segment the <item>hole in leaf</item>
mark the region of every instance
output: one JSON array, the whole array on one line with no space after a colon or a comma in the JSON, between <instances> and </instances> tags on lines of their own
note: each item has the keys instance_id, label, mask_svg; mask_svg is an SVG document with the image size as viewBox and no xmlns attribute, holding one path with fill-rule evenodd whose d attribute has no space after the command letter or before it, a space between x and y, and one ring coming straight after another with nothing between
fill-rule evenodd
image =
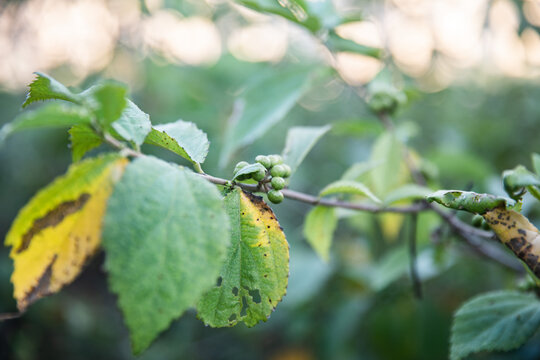
<instances>
[{"instance_id":1,"label":"hole in leaf","mask_svg":"<svg viewBox=\"0 0 540 360\"><path fill-rule=\"evenodd\" d=\"M242 308L240 313L240 317L241 316L243 317L247 315L247 306L248 308L247 300L245 296L243 296L242 299Z\"/></svg>"},{"instance_id":2,"label":"hole in leaf","mask_svg":"<svg viewBox=\"0 0 540 360\"><path fill-rule=\"evenodd\" d=\"M228 321L231 322L232 322L236 320L236 314L232 314L229 318Z\"/></svg>"},{"instance_id":3,"label":"hole in leaf","mask_svg":"<svg viewBox=\"0 0 540 360\"><path fill-rule=\"evenodd\" d=\"M218 278L216 284L217 287L221 286L223 279L221 276L219 277Z\"/></svg>"},{"instance_id":4,"label":"hole in leaf","mask_svg":"<svg viewBox=\"0 0 540 360\"><path fill-rule=\"evenodd\" d=\"M257 304L261 303L261 298L260 293L258 289L254 290L249 290L249 294L252 298L255 303Z\"/></svg>"},{"instance_id":5,"label":"hole in leaf","mask_svg":"<svg viewBox=\"0 0 540 360\"><path fill-rule=\"evenodd\" d=\"M239 291L237 287L234 287L232 290L233 295L236 296L238 295L238 291Z\"/></svg>"}]
</instances>

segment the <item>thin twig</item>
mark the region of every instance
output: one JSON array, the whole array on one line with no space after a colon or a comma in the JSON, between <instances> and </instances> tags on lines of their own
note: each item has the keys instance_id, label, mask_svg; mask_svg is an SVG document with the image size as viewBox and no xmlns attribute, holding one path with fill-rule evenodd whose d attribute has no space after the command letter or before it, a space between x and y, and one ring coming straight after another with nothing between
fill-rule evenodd
<instances>
[{"instance_id":1,"label":"thin twig","mask_svg":"<svg viewBox=\"0 0 540 360\"><path fill-rule=\"evenodd\" d=\"M463 222L455 215L449 212L438 205L426 202L426 206L437 214L449 225L453 232L459 236L478 254L495 261L506 267L518 272L523 272L523 268L516 259L507 257L505 253L491 244L484 242L480 242L478 238L497 238L492 232L479 229ZM412 159L406 147L404 147L403 156L405 163L408 168L415 183L422 185L426 185L426 180L423 175L413 163ZM395 130L392 122L386 113L379 113L378 117L385 128L389 131Z\"/></svg>"}]
</instances>

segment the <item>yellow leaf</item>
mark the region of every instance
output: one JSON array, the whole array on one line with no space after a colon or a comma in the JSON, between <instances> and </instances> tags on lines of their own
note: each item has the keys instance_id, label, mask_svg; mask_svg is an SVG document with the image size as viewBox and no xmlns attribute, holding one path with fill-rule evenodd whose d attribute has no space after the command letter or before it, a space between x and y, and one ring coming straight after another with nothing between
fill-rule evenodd
<instances>
[{"instance_id":1,"label":"yellow leaf","mask_svg":"<svg viewBox=\"0 0 540 360\"><path fill-rule=\"evenodd\" d=\"M14 296L21 312L38 299L57 292L65 285L71 283L80 272L87 261L100 248L102 221L107 201L112 191L114 182L119 179L128 160L117 155L109 155L87 160L71 166L66 175L60 177L33 197L30 201L19 213L6 237L6 245L12 247L10 255L14 262L14 269L11 280L14 286Z\"/></svg>"},{"instance_id":2,"label":"yellow leaf","mask_svg":"<svg viewBox=\"0 0 540 360\"><path fill-rule=\"evenodd\" d=\"M501 241L517 255L534 273L538 277L540 277L540 263L539 259L540 253L540 232L535 226L528 221L528 219L519 213L512 210L507 210L503 208L496 208L485 213L483 217Z\"/></svg>"}]
</instances>

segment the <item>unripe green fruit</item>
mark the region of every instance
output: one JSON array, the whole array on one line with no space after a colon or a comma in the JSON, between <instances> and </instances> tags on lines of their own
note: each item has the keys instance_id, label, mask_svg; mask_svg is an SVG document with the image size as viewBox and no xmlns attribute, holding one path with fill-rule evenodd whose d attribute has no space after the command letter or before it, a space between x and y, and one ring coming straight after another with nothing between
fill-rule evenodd
<instances>
[{"instance_id":1,"label":"unripe green fruit","mask_svg":"<svg viewBox=\"0 0 540 360\"><path fill-rule=\"evenodd\" d=\"M282 165L285 169L285 174L282 176L286 178L290 176L292 171L289 165L285 164L282 164Z\"/></svg>"},{"instance_id":2,"label":"unripe green fruit","mask_svg":"<svg viewBox=\"0 0 540 360\"><path fill-rule=\"evenodd\" d=\"M249 163L245 161L242 161L237 163L234 169L234 173L236 173L243 168L249 165Z\"/></svg>"},{"instance_id":3,"label":"unripe green fruit","mask_svg":"<svg viewBox=\"0 0 540 360\"><path fill-rule=\"evenodd\" d=\"M260 155L258 155L255 159L255 160L266 168L268 169L271 168L272 164L272 163L268 156Z\"/></svg>"},{"instance_id":4,"label":"unripe green fruit","mask_svg":"<svg viewBox=\"0 0 540 360\"><path fill-rule=\"evenodd\" d=\"M285 186L285 179L281 177L273 177L271 181L271 184L274 190L280 190L284 188Z\"/></svg>"},{"instance_id":5,"label":"unripe green fruit","mask_svg":"<svg viewBox=\"0 0 540 360\"><path fill-rule=\"evenodd\" d=\"M283 193L281 191L277 190L270 190L267 194L268 198L272 203L277 204L281 203L283 201L284 197Z\"/></svg>"},{"instance_id":6,"label":"unripe green fruit","mask_svg":"<svg viewBox=\"0 0 540 360\"><path fill-rule=\"evenodd\" d=\"M488 224L484 219L482 223L482 228L485 230L489 230L487 231L491 230L491 228L489 224Z\"/></svg>"},{"instance_id":7,"label":"unripe green fruit","mask_svg":"<svg viewBox=\"0 0 540 360\"><path fill-rule=\"evenodd\" d=\"M274 166L273 166L270 171L271 175L274 177L283 177L286 173L286 169L283 165L279 164Z\"/></svg>"},{"instance_id":8,"label":"unripe green fruit","mask_svg":"<svg viewBox=\"0 0 540 360\"><path fill-rule=\"evenodd\" d=\"M271 166L275 166L282 163L283 161L282 157L279 155L269 155L268 157L271 163Z\"/></svg>"},{"instance_id":9,"label":"unripe green fruit","mask_svg":"<svg viewBox=\"0 0 540 360\"><path fill-rule=\"evenodd\" d=\"M472 220L471 222L474 227L480 227L482 226L482 222L484 221L482 216L477 214L472 218Z\"/></svg>"},{"instance_id":10,"label":"unripe green fruit","mask_svg":"<svg viewBox=\"0 0 540 360\"><path fill-rule=\"evenodd\" d=\"M262 170L260 170L252 174L252 178L257 181L261 181L265 178L266 174L266 171Z\"/></svg>"}]
</instances>

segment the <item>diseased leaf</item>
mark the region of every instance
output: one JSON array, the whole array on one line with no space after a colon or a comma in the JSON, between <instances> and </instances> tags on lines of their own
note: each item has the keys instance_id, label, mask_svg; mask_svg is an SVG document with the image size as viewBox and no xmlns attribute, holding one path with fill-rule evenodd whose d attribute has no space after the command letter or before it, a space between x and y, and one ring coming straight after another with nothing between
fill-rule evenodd
<instances>
[{"instance_id":1,"label":"diseased leaf","mask_svg":"<svg viewBox=\"0 0 540 360\"><path fill-rule=\"evenodd\" d=\"M540 186L540 178L535 174L526 169L523 165L519 165L511 170L507 170L503 172L503 182L505 190L512 199L517 200L523 196L525 192L525 188L531 186Z\"/></svg>"},{"instance_id":2,"label":"diseased leaf","mask_svg":"<svg viewBox=\"0 0 540 360\"><path fill-rule=\"evenodd\" d=\"M223 265L230 240L229 220L222 204L222 200L216 187L187 169L167 163L156 158L147 156L135 159L128 167L110 199L104 224L103 243L106 253L105 267L108 271L110 288L118 297L118 303L130 333L133 350L137 355L148 347L158 334L167 328L171 322L197 303L201 296L213 286Z\"/></svg>"},{"instance_id":3,"label":"diseased leaf","mask_svg":"<svg viewBox=\"0 0 540 360\"><path fill-rule=\"evenodd\" d=\"M22 106L23 108L36 101L53 100L53 99L64 100L79 104L81 103L81 97L77 94L72 93L69 89L55 79L44 73L36 72L37 77L29 86L29 90L25 101Z\"/></svg>"},{"instance_id":4,"label":"diseased leaf","mask_svg":"<svg viewBox=\"0 0 540 360\"><path fill-rule=\"evenodd\" d=\"M333 238L333 234L337 226L337 217L335 213L335 208L322 206L316 206L307 215L304 225L304 235L308 242L316 252L324 261L328 261L329 253Z\"/></svg>"},{"instance_id":5,"label":"diseased leaf","mask_svg":"<svg viewBox=\"0 0 540 360\"><path fill-rule=\"evenodd\" d=\"M120 177L127 160L115 154L91 159L72 165L67 173L36 194L19 213L7 235L5 244L12 247L10 255L14 262L14 271L11 278L14 288L14 294L19 310L23 311L36 300L59 291L62 287L72 282L81 271L86 261L92 257L99 247L101 239L101 224L108 198L112 191L114 182Z\"/></svg>"},{"instance_id":6,"label":"diseased leaf","mask_svg":"<svg viewBox=\"0 0 540 360\"><path fill-rule=\"evenodd\" d=\"M426 195L426 200L430 202L434 201L446 207L458 210L465 210L470 212L483 215L486 211L501 207L506 208L509 199L488 194L482 194L471 192L456 190L440 190L427 196Z\"/></svg>"},{"instance_id":7,"label":"diseased leaf","mask_svg":"<svg viewBox=\"0 0 540 360\"><path fill-rule=\"evenodd\" d=\"M225 204L231 224L231 244L226 261L222 269L216 286L202 297L198 305L198 317L207 324L214 327L232 326L242 321L248 326L254 326L260 321L266 321L286 292L289 269L289 247L284 234L272 211L261 198L236 188L225 197Z\"/></svg>"},{"instance_id":8,"label":"diseased leaf","mask_svg":"<svg viewBox=\"0 0 540 360\"><path fill-rule=\"evenodd\" d=\"M124 139L132 142L138 145L142 144L152 128L151 121L150 123L149 115L145 113L135 104L131 100L127 99L127 103L118 120L114 121L112 124L112 128Z\"/></svg>"},{"instance_id":9,"label":"diseased leaf","mask_svg":"<svg viewBox=\"0 0 540 360\"><path fill-rule=\"evenodd\" d=\"M526 294L513 291L498 291L481 295L468 301L456 312L452 329L450 356L452 360L457 360L465 358L471 354L483 351L508 351L517 348L526 342L537 330L540 325L540 302L533 293Z\"/></svg>"},{"instance_id":10,"label":"diseased leaf","mask_svg":"<svg viewBox=\"0 0 540 360\"><path fill-rule=\"evenodd\" d=\"M483 217L500 240L518 256L530 269L537 277L540 277L540 233L536 227L528 221L526 217L513 210L507 210L503 208L495 208L484 213Z\"/></svg>"},{"instance_id":11,"label":"diseased leaf","mask_svg":"<svg viewBox=\"0 0 540 360\"><path fill-rule=\"evenodd\" d=\"M287 135L285 146L282 155L285 163L291 167L291 172L294 173L303 160L319 139L331 129L330 125L319 127L294 127L289 129Z\"/></svg>"},{"instance_id":12,"label":"diseased leaf","mask_svg":"<svg viewBox=\"0 0 540 360\"><path fill-rule=\"evenodd\" d=\"M90 124L92 118L90 113L84 108L79 106L55 103L56 104L49 104L33 111L27 111L20 115L10 123L4 125L0 130L0 144L4 141L6 137L12 133L23 130L47 127L67 127L78 124Z\"/></svg>"},{"instance_id":13,"label":"diseased leaf","mask_svg":"<svg viewBox=\"0 0 540 360\"><path fill-rule=\"evenodd\" d=\"M407 200L412 200L423 199L427 196L432 193L432 190L426 187L414 184L407 184L390 192L386 197L384 201L385 205L390 205L396 202Z\"/></svg>"},{"instance_id":14,"label":"diseased leaf","mask_svg":"<svg viewBox=\"0 0 540 360\"><path fill-rule=\"evenodd\" d=\"M175 153L183 157L193 163L202 163L205 161L209 147L209 142L206 133L197 128L194 123L179 120L172 123L155 126L144 141L149 144L162 147Z\"/></svg>"},{"instance_id":15,"label":"diseased leaf","mask_svg":"<svg viewBox=\"0 0 540 360\"><path fill-rule=\"evenodd\" d=\"M100 146L102 143L102 138L96 134L94 130L90 126L86 125L75 125L69 130L73 162L77 162L83 157L85 153L96 147Z\"/></svg>"},{"instance_id":16,"label":"diseased leaf","mask_svg":"<svg viewBox=\"0 0 540 360\"><path fill-rule=\"evenodd\" d=\"M373 201L377 203L381 203L381 200L377 197L362 183L349 180L338 180L328 185L320 192L319 196L321 197L334 194L350 194L367 197Z\"/></svg>"},{"instance_id":17,"label":"diseased leaf","mask_svg":"<svg viewBox=\"0 0 540 360\"><path fill-rule=\"evenodd\" d=\"M237 179L239 176L244 175L252 174L261 171L266 171L266 169L262 164L258 163L254 163L248 165L244 167L234 174L233 180Z\"/></svg>"},{"instance_id":18,"label":"diseased leaf","mask_svg":"<svg viewBox=\"0 0 540 360\"><path fill-rule=\"evenodd\" d=\"M303 66L294 66L285 69L275 70L267 73L245 89L237 100L238 116L231 119L226 134L220 161L223 167L229 160L231 155L239 148L250 144L262 136L273 126L285 117L308 87L310 74L314 68Z\"/></svg>"}]
</instances>

